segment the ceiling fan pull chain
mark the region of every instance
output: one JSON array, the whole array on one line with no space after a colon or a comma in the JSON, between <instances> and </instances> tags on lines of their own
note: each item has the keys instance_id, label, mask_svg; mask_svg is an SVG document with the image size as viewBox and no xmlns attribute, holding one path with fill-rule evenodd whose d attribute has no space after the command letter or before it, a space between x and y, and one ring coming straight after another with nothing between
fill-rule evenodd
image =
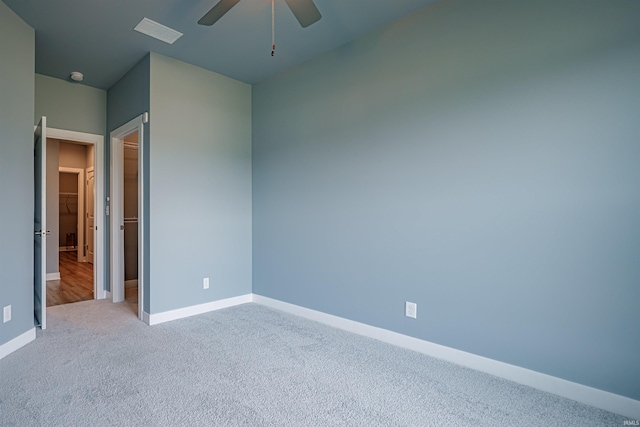
<instances>
[{"instance_id":1,"label":"ceiling fan pull chain","mask_svg":"<svg viewBox=\"0 0 640 427\"><path fill-rule=\"evenodd\" d=\"M275 0L272 0L272 49L271 56L273 57L275 53Z\"/></svg>"}]
</instances>

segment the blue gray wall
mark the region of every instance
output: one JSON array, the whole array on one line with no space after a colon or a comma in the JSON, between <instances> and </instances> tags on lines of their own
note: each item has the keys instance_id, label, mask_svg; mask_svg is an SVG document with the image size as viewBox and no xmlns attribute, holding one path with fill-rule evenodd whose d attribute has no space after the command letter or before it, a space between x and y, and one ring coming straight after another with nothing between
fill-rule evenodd
<instances>
[{"instance_id":1,"label":"blue gray wall","mask_svg":"<svg viewBox=\"0 0 640 427\"><path fill-rule=\"evenodd\" d=\"M376 32L253 87L253 289L256 293L405 334L640 400L640 310L640 164L640 77L640 1L551 1L527 2L459 0L438 3ZM404 317L404 301L418 303L418 319Z\"/></svg>"},{"instance_id":2,"label":"blue gray wall","mask_svg":"<svg viewBox=\"0 0 640 427\"><path fill-rule=\"evenodd\" d=\"M106 164L110 166L110 133L140 115L149 111L150 93L150 55L146 55L115 84L107 91L107 133L105 153ZM144 177L146 184L144 205L149 206L149 152L150 148L149 139L150 122L144 125L143 151L145 168ZM108 232L105 238L105 288L110 291L110 236ZM146 268L144 274L145 281L142 285L144 289L143 309L148 313L149 301L149 274L148 270L149 258L149 250L145 255L145 262ZM149 248L149 216L148 209L145 209L145 225L146 247ZM110 168L107 168L105 175L105 197L110 194ZM110 218L105 216L105 227L110 227ZM105 200L105 206L110 205Z\"/></svg>"},{"instance_id":3,"label":"blue gray wall","mask_svg":"<svg viewBox=\"0 0 640 427\"><path fill-rule=\"evenodd\" d=\"M35 31L25 23L0 1L0 308L12 305L12 320L6 323L0 323L0 346L28 331L34 327L33 300L33 218L34 211L33 142L34 81Z\"/></svg>"},{"instance_id":4,"label":"blue gray wall","mask_svg":"<svg viewBox=\"0 0 640 427\"><path fill-rule=\"evenodd\" d=\"M150 151L150 258L150 310L152 314L250 293L252 289L251 154L251 86L206 70L156 54L151 54ZM210 289L203 291L202 280L205 276L210 278Z\"/></svg>"},{"instance_id":5,"label":"blue gray wall","mask_svg":"<svg viewBox=\"0 0 640 427\"><path fill-rule=\"evenodd\" d=\"M109 133L143 113L148 112L149 106L149 95L150 91L149 74L150 60L148 55L146 55L112 86L107 92L107 131Z\"/></svg>"}]
</instances>

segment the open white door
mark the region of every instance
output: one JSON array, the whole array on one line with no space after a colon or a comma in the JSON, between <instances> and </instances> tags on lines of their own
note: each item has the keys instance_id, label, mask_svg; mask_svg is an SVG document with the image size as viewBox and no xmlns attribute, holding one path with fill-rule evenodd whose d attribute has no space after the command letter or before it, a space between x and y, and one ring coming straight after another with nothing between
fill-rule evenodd
<instances>
[{"instance_id":1,"label":"open white door","mask_svg":"<svg viewBox=\"0 0 640 427\"><path fill-rule=\"evenodd\" d=\"M46 117L43 116L35 130L34 137L34 178L35 182L34 219L34 304L35 324L43 329L46 329L46 236L48 232L46 229Z\"/></svg>"},{"instance_id":2,"label":"open white door","mask_svg":"<svg viewBox=\"0 0 640 427\"><path fill-rule=\"evenodd\" d=\"M85 247L86 259L90 264L94 264L94 234L95 230L94 217L94 199L95 195L94 174L94 167L86 168L86 186L85 195L87 203L86 208L86 220L85 224L86 228L86 242Z\"/></svg>"}]
</instances>

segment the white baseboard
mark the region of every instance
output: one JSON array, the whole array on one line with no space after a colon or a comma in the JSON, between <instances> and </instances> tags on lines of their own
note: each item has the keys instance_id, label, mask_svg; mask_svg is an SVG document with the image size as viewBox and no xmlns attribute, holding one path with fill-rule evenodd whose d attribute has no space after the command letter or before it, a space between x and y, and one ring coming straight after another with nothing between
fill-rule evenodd
<instances>
[{"instance_id":1,"label":"white baseboard","mask_svg":"<svg viewBox=\"0 0 640 427\"><path fill-rule=\"evenodd\" d=\"M0 346L0 360L13 352L24 346L36 338L36 328L31 328L31 329L15 338Z\"/></svg>"},{"instance_id":2,"label":"white baseboard","mask_svg":"<svg viewBox=\"0 0 640 427\"><path fill-rule=\"evenodd\" d=\"M169 321L183 318L208 312L252 302L252 294L248 294L240 296L202 304L164 312L151 314L143 313L143 321L149 325L153 325Z\"/></svg>"},{"instance_id":3,"label":"white baseboard","mask_svg":"<svg viewBox=\"0 0 640 427\"><path fill-rule=\"evenodd\" d=\"M47 273L46 276L46 281L55 280L59 280L61 279L60 272L57 272L53 273Z\"/></svg>"},{"instance_id":4,"label":"white baseboard","mask_svg":"<svg viewBox=\"0 0 640 427\"><path fill-rule=\"evenodd\" d=\"M640 420L640 401L531 370L441 345L347 319L255 294L252 294L252 301L259 304L312 320L334 327L428 355L440 359L490 374L547 392L621 415L636 420Z\"/></svg>"}]
</instances>

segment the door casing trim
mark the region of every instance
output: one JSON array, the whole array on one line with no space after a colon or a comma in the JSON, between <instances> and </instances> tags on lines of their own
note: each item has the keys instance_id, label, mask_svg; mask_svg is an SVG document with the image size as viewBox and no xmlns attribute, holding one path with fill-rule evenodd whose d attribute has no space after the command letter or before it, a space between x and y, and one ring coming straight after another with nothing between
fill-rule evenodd
<instances>
[{"instance_id":1,"label":"door casing trim","mask_svg":"<svg viewBox=\"0 0 640 427\"><path fill-rule=\"evenodd\" d=\"M59 129L47 127L47 138L50 138L94 145L94 183L95 187L94 210L94 224L96 228L94 243L94 299L102 299L106 298L104 286L104 240L105 230L104 226L105 222L104 187L104 136L95 134Z\"/></svg>"}]
</instances>

